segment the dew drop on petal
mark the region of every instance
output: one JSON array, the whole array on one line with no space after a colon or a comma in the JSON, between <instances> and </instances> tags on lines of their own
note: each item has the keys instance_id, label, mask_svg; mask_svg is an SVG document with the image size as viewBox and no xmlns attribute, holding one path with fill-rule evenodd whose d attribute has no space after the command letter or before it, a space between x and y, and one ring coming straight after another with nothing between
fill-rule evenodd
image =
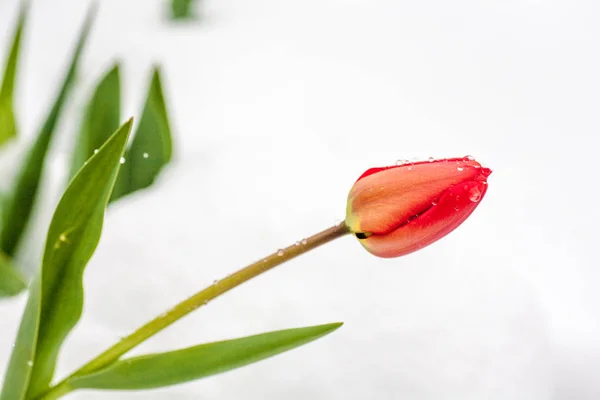
<instances>
[{"instance_id":1,"label":"dew drop on petal","mask_svg":"<svg viewBox=\"0 0 600 400\"><path fill-rule=\"evenodd\" d=\"M279 256L283 256L284 254L284 250L280 249L279 251L278 249L277 255Z\"/></svg>"},{"instance_id":2,"label":"dew drop on petal","mask_svg":"<svg viewBox=\"0 0 600 400\"><path fill-rule=\"evenodd\" d=\"M434 162L434 158L433 157L429 157L428 160L430 162Z\"/></svg>"},{"instance_id":3,"label":"dew drop on petal","mask_svg":"<svg viewBox=\"0 0 600 400\"><path fill-rule=\"evenodd\" d=\"M409 166L408 169L410 172L412 170L412 166Z\"/></svg>"},{"instance_id":4,"label":"dew drop on petal","mask_svg":"<svg viewBox=\"0 0 600 400\"><path fill-rule=\"evenodd\" d=\"M123 157L121 157L120 160L120 164L124 164L126 161L127 160Z\"/></svg>"},{"instance_id":5,"label":"dew drop on petal","mask_svg":"<svg viewBox=\"0 0 600 400\"><path fill-rule=\"evenodd\" d=\"M431 204L432 206L436 206L438 204L437 200L435 200L431 202Z\"/></svg>"},{"instance_id":6,"label":"dew drop on petal","mask_svg":"<svg viewBox=\"0 0 600 400\"><path fill-rule=\"evenodd\" d=\"M469 199L473 202L475 203L480 201L481 197L481 193L478 188L474 187L469 191Z\"/></svg>"},{"instance_id":7,"label":"dew drop on petal","mask_svg":"<svg viewBox=\"0 0 600 400\"><path fill-rule=\"evenodd\" d=\"M31 360L27 361L27 365L30 367L32 367L34 363L32 362L34 361Z\"/></svg>"},{"instance_id":8,"label":"dew drop on petal","mask_svg":"<svg viewBox=\"0 0 600 400\"><path fill-rule=\"evenodd\" d=\"M143 158L147 159L149 156L149 154L147 153L143 153Z\"/></svg>"},{"instance_id":9,"label":"dew drop on petal","mask_svg":"<svg viewBox=\"0 0 600 400\"><path fill-rule=\"evenodd\" d=\"M459 207L457 206L455 206L454 209L455 211L459 211Z\"/></svg>"},{"instance_id":10,"label":"dew drop on petal","mask_svg":"<svg viewBox=\"0 0 600 400\"><path fill-rule=\"evenodd\" d=\"M97 154L99 151L99 149L95 149L94 152L94 154Z\"/></svg>"},{"instance_id":11,"label":"dew drop on petal","mask_svg":"<svg viewBox=\"0 0 600 400\"><path fill-rule=\"evenodd\" d=\"M457 171L463 171L464 169L464 168L459 166L458 168L457 166Z\"/></svg>"},{"instance_id":12,"label":"dew drop on petal","mask_svg":"<svg viewBox=\"0 0 600 400\"><path fill-rule=\"evenodd\" d=\"M474 157L469 155L468 155L464 157L463 156L463 161L474 161Z\"/></svg>"},{"instance_id":13,"label":"dew drop on petal","mask_svg":"<svg viewBox=\"0 0 600 400\"><path fill-rule=\"evenodd\" d=\"M302 241L302 245L306 245L307 243L307 239L303 239Z\"/></svg>"}]
</instances>

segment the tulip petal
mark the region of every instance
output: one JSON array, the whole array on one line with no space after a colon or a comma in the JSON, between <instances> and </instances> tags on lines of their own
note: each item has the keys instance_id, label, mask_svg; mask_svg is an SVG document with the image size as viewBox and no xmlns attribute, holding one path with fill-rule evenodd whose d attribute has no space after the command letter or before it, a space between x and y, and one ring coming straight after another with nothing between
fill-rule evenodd
<instances>
[{"instance_id":1,"label":"tulip petal","mask_svg":"<svg viewBox=\"0 0 600 400\"><path fill-rule=\"evenodd\" d=\"M391 232L383 235L374 234L359 242L371 253L377 256L386 258L402 256L420 249L440 239L458 227L475 209L487 190L487 183L480 179L451 186L445 190L438 203L433 205L419 216L401 225Z\"/></svg>"},{"instance_id":2,"label":"tulip petal","mask_svg":"<svg viewBox=\"0 0 600 400\"><path fill-rule=\"evenodd\" d=\"M471 158L466 157L426 162L428 161L389 167L370 169L363 174L356 183L349 194L346 223L353 232L365 232L382 235L395 231L399 226L416 217L430 208L432 204L438 202L450 186L477 180L484 180L490 171Z\"/></svg>"}]
</instances>

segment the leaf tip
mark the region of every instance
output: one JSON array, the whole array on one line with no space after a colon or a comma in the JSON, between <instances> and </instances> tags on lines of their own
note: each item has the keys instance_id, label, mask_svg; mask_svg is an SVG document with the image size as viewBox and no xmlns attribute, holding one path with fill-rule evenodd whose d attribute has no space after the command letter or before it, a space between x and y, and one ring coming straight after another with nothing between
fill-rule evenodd
<instances>
[{"instance_id":1,"label":"leaf tip","mask_svg":"<svg viewBox=\"0 0 600 400\"><path fill-rule=\"evenodd\" d=\"M333 331L338 329L344 325L344 322L333 322L335 323L330 323L323 326L330 328L327 330L332 331Z\"/></svg>"},{"instance_id":2,"label":"leaf tip","mask_svg":"<svg viewBox=\"0 0 600 400\"><path fill-rule=\"evenodd\" d=\"M119 59L117 62L116 60L108 72L107 75L120 75L121 62Z\"/></svg>"}]
</instances>

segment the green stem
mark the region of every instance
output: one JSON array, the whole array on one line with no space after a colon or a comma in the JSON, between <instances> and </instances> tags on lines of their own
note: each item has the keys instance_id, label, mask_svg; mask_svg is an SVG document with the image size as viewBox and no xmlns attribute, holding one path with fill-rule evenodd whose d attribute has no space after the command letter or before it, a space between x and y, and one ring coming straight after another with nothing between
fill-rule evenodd
<instances>
[{"instance_id":1,"label":"green stem","mask_svg":"<svg viewBox=\"0 0 600 400\"><path fill-rule=\"evenodd\" d=\"M51 387L37 399L40 400L53 400L73 390L69 384L69 380L74 377L85 375L103 368L116 361L123 355L146 340L193 311L205 305L210 301L249 280L285 262L344 235L349 232L344 222L325 230L286 248L272 254L234 273L193 295L144 325L131 334L127 336L86 364L62 381Z\"/></svg>"},{"instance_id":2,"label":"green stem","mask_svg":"<svg viewBox=\"0 0 600 400\"><path fill-rule=\"evenodd\" d=\"M58 384L49 389L46 393L39 398L46 400L55 400L73 391L73 389L67 380L63 380Z\"/></svg>"}]
</instances>

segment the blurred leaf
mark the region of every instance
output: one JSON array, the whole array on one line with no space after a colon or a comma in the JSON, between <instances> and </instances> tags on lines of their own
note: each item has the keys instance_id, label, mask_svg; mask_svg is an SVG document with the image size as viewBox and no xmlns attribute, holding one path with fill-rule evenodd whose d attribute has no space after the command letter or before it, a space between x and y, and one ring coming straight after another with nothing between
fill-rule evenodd
<instances>
[{"instance_id":1,"label":"blurred leaf","mask_svg":"<svg viewBox=\"0 0 600 400\"><path fill-rule=\"evenodd\" d=\"M103 369L89 375L72 378L69 385L74 388L133 390L155 388L178 384L202 378L244 366L292 349L317 339L339 328L341 322L323 325L277 331L236 339L210 343L164 353L153 354L121 360Z\"/></svg>"},{"instance_id":2,"label":"blurred leaf","mask_svg":"<svg viewBox=\"0 0 600 400\"><path fill-rule=\"evenodd\" d=\"M153 74L148 94L141 118L131 146L126 153L125 160L117 180L111 201L116 200L126 195L147 187L151 185L162 169L172 158L172 140L168 114L165 104L159 69L155 68Z\"/></svg>"},{"instance_id":3,"label":"blurred leaf","mask_svg":"<svg viewBox=\"0 0 600 400\"><path fill-rule=\"evenodd\" d=\"M119 126L121 120L120 113L120 79L119 66L115 65L110 70L101 80L87 106L79 135L74 149L70 177L74 176L88 158L90 158L103 144L108 138Z\"/></svg>"},{"instance_id":4,"label":"blurred leaf","mask_svg":"<svg viewBox=\"0 0 600 400\"><path fill-rule=\"evenodd\" d=\"M0 230L0 250L12 258L23 235L33 209L37 192L39 187L46 155L64 104L74 81L78 63L90 29L95 9L92 9L89 13L78 41L76 49L72 59L70 67L48 116L36 139L30 148L18 175L16 181L3 210L2 226Z\"/></svg>"},{"instance_id":5,"label":"blurred leaf","mask_svg":"<svg viewBox=\"0 0 600 400\"><path fill-rule=\"evenodd\" d=\"M4 382L0 396L0 400L24 400L26 395L29 382L37 343L40 312L40 290L30 290L28 299L17 335L17 338L13 346L12 354L5 373ZM35 288L40 286L39 277L36 277L30 287Z\"/></svg>"},{"instance_id":6,"label":"blurred leaf","mask_svg":"<svg viewBox=\"0 0 600 400\"><path fill-rule=\"evenodd\" d=\"M49 229L40 273L41 279L36 278L30 289L31 298L26 307L21 328L8 370L10 378L5 380L8 394L0 399L5 400L23 399L25 389L27 398L35 397L47 388L53 376L59 350L64 340L80 318L83 305L83 272L100 239L105 209L120 166L119 161L123 153L133 120L129 120L102 146L97 154L92 156L71 182L57 206ZM22 348L33 354L31 369L26 368L23 364ZM19 389L12 389L13 381L29 383Z\"/></svg>"},{"instance_id":7,"label":"blurred leaf","mask_svg":"<svg viewBox=\"0 0 600 400\"><path fill-rule=\"evenodd\" d=\"M171 19L177 20L178 19L189 19L194 17L193 10L193 6L194 0L171 0Z\"/></svg>"},{"instance_id":8,"label":"blurred leaf","mask_svg":"<svg viewBox=\"0 0 600 400\"><path fill-rule=\"evenodd\" d=\"M6 255L0 252L0 297L13 296L19 293L26 288L26 283L23 277L19 274Z\"/></svg>"},{"instance_id":9,"label":"blurred leaf","mask_svg":"<svg viewBox=\"0 0 600 400\"><path fill-rule=\"evenodd\" d=\"M8 141L17 135L17 129L14 111L14 96L13 96L17 70L23 28L25 23L28 8L27 4L23 4L20 13L16 29L14 35L11 49L9 53L0 90L0 147Z\"/></svg>"}]
</instances>

